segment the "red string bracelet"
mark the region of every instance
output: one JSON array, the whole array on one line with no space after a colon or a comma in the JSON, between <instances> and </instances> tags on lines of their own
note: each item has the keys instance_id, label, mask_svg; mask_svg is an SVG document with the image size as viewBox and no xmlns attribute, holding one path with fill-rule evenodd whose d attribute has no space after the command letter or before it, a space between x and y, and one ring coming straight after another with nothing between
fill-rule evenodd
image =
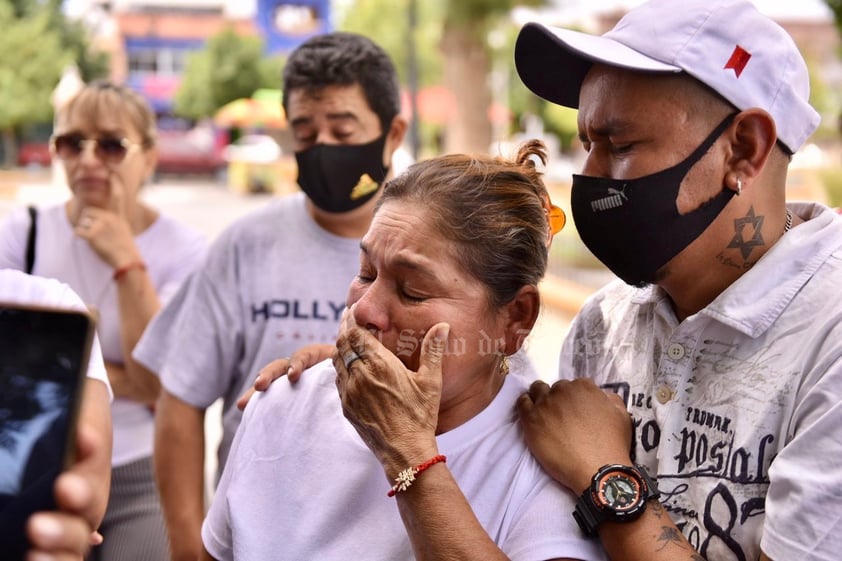
<instances>
[{"instance_id":1,"label":"red string bracelet","mask_svg":"<svg viewBox=\"0 0 842 561\"><path fill-rule=\"evenodd\" d=\"M115 270L113 274L113 279L117 281L131 270L136 268L141 270L145 270L147 265L142 261L135 261L127 264Z\"/></svg>"},{"instance_id":2,"label":"red string bracelet","mask_svg":"<svg viewBox=\"0 0 842 561\"><path fill-rule=\"evenodd\" d=\"M395 479L395 484L387 494L388 497L393 497L399 492L406 491L412 484L418 475L430 467L440 462L446 462L446 456L442 455L438 455L414 467L410 467L398 473Z\"/></svg>"}]
</instances>

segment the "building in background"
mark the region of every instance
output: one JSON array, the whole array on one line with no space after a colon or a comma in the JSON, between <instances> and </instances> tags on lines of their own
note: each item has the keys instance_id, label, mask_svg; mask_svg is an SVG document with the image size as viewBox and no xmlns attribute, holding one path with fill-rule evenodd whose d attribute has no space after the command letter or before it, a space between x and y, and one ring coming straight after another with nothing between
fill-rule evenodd
<instances>
[{"instance_id":1,"label":"building in background","mask_svg":"<svg viewBox=\"0 0 842 561\"><path fill-rule=\"evenodd\" d=\"M65 0L68 15L81 18L91 30L93 45L111 55L111 80L127 84L144 95L159 115L169 113L183 74L188 54L203 47L208 38L229 27L244 35L259 35L264 39L267 55L287 53L310 36L328 31L331 27L330 0Z\"/></svg>"},{"instance_id":2,"label":"building in background","mask_svg":"<svg viewBox=\"0 0 842 561\"><path fill-rule=\"evenodd\" d=\"M158 116L158 143L159 153L157 170L159 174L209 174L221 179L237 177L230 174L230 164L224 157L224 149L231 139L228 128L216 126L210 120L194 123L173 115L174 100L184 75L189 54L203 48L211 37L229 28L242 35L262 37L266 56L287 53L311 36L329 31L332 27L330 0L65 0L65 10L69 16L81 19L89 30L93 47L110 55L110 80L130 86L146 98ZM278 130L276 141L285 136Z\"/></svg>"}]
</instances>

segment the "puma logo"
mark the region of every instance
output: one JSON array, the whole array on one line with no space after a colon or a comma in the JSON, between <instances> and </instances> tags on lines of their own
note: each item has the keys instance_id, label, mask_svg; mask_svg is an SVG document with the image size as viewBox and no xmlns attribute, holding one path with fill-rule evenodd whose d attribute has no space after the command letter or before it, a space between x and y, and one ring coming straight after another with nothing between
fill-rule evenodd
<instances>
[{"instance_id":1,"label":"puma logo","mask_svg":"<svg viewBox=\"0 0 842 561\"><path fill-rule=\"evenodd\" d=\"M591 208L593 212L603 211L608 210L622 206L628 199L624 192L625 184L622 189L618 190L614 188L608 188L609 196L598 199L591 202Z\"/></svg>"}]
</instances>

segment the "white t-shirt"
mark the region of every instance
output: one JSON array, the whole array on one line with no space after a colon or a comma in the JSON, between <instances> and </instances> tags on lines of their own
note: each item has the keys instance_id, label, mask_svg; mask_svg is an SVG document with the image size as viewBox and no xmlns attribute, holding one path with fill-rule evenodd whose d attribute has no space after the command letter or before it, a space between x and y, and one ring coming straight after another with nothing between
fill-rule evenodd
<instances>
[{"instance_id":1,"label":"white t-shirt","mask_svg":"<svg viewBox=\"0 0 842 561\"><path fill-rule=\"evenodd\" d=\"M120 335L120 315L112 268L102 261L86 241L75 235L66 214L64 203L39 208L33 274L57 279L68 284L88 306L96 309L98 313L97 331L102 347L102 354L105 361L123 364L124 351ZM151 226L134 238L145 264L151 280L163 304L170 298L184 279L202 260L206 251L206 240L202 235L162 214ZM114 466L120 466L152 455L154 416L146 405L123 398L115 398L112 404L114 435L112 462ZM25 207L14 209L0 227L0 267L23 270L26 241L31 220Z\"/></svg>"},{"instance_id":2,"label":"white t-shirt","mask_svg":"<svg viewBox=\"0 0 842 561\"><path fill-rule=\"evenodd\" d=\"M356 559L394 561L414 559L411 546L394 499L386 496L390 486L378 461L344 417L335 385L335 371L329 359L307 371L295 386L284 379L276 381L267 392L251 398L202 531L205 548L217 559L332 560ZM494 401L472 420L436 438L439 449L447 458L447 465L489 536L514 560L533 561L556 558L605 559L596 541L583 538L572 517L575 498L548 477L525 447L514 405L528 383L524 377L509 375Z\"/></svg>"},{"instance_id":3,"label":"white t-shirt","mask_svg":"<svg viewBox=\"0 0 842 561\"><path fill-rule=\"evenodd\" d=\"M636 460L657 476L662 502L691 544L707 559L758 559L761 549L774 560L837 561L842 550L842 509L838 503L842 489L842 338L842 218L821 205L801 203L789 207L806 222L789 231L751 269L702 310L678 324L666 294L656 286L638 290L617 280L593 296L575 319L562 349L560 377L587 377L623 396L635 420Z\"/></svg>"},{"instance_id":4,"label":"white t-shirt","mask_svg":"<svg viewBox=\"0 0 842 561\"><path fill-rule=\"evenodd\" d=\"M27 305L32 305L83 311L88 310L78 295L67 285L54 279L43 278L26 274L20 271L11 269L0 269L0 302L6 302ZM88 377L102 381L108 389L109 396L113 397L103 361L98 337L94 335L87 371Z\"/></svg>"}]
</instances>

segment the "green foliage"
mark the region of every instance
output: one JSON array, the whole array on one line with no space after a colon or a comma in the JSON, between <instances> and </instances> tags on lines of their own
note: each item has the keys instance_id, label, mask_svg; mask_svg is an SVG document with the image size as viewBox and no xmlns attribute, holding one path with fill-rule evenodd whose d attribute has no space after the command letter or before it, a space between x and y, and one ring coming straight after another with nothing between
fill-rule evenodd
<instances>
[{"instance_id":1,"label":"green foliage","mask_svg":"<svg viewBox=\"0 0 842 561\"><path fill-rule=\"evenodd\" d=\"M509 47L500 49L495 55L501 57L505 64L511 66L511 54L517 29L506 23L505 16L514 6L532 6L545 5L548 0L451 0L447 2L416 0L417 22L414 35L418 65L419 86L424 86L442 83L443 61L439 46L445 18L460 23L465 22L475 27L490 22L495 29L504 29L509 41ZM409 52L408 47L410 37L409 20L409 10L410 0L355 0L351 8L338 13L337 28L366 35L383 47L395 62L401 82L408 83Z\"/></svg>"},{"instance_id":2,"label":"green foliage","mask_svg":"<svg viewBox=\"0 0 842 561\"><path fill-rule=\"evenodd\" d=\"M447 22L475 27L481 23L487 23L505 16L515 7L532 7L546 5L547 0L522 0L518 1L510 0L448 0L446 12Z\"/></svg>"},{"instance_id":3,"label":"green foliage","mask_svg":"<svg viewBox=\"0 0 842 561\"><path fill-rule=\"evenodd\" d=\"M414 36L410 33L409 8L410 0L356 0L352 9L339 15L337 29L361 34L370 38L383 48L394 61L401 83L409 83L409 41ZM416 23L414 35L418 69L419 85L429 85L439 82L442 71L442 58L437 47L441 32L441 22L444 16L442 2L425 2L421 0L416 0Z\"/></svg>"},{"instance_id":4,"label":"green foliage","mask_svg":"<svg viewBox=\"0 0 842 561\"><path fill-rule=\"evenodd\" d=\"M842 0L825 0L827 4L831 10L834 16L835 22L837 27L842 31Z\"/></svg>"},{"instance_id":5,"label":"green foliage","mask_svg":"<svg viewBox=\"0 0 842 561\"><path fill-rule=\"evenodd\" d=\"M445 25L467 26L477 40L487 44L489 30L503 38L503 44L489 48L493 59L492 67L506 74L505 81L508 85L505 91L494 92L506 100L516 114L526 111L537 113L539 102L518 80L512 64L513 45L518 28L505 17L514 6L538 6L548 4L547 0L458 0L434 1L414 0L417 14L414 34L410 34L409 19L410 0L354 0L344 12L337 12L337 29L365 34L383 47L395 61L401 83L409 85L409 40L414 37L418 72L418 86L421 88L442 83L445 62L440 47ZM421 133L425 147L435 146L441 131L429 124L421 123Z\"/></svg>"},{"instance_id":6,"label":"green foliage","mask_svg":"<svg viewBox=\"0 0 842 561\"><path fill-rule=\"evenodd\" d=\"M280 73L283 63L279 57L265 58L263 41L260 37L240 36L231 27L210 38L204 48L189 55L183 79L175 98L174 110L177 115L192 119L197 119L213 115L218 108L233 100L251 96L254 91L260 88L279 88L281 83Z\"/></svg>"},{"instance_id":7,"label":"green foliage","mask_svg":"<svg viewBox=\"0 0 842 561\"><path fill-rule=\"evenodd\" d=\"M73 53L63 47L61 34L51 24L51 15L46 9L32 10L19 19L10 4L0 3L0 50L0 129L7 130L28 123L50 120L52 115L51 95L60 78L64 66L73 61Z\"/></svg>"},{"instance_id":8,"label":"green foliage","mask_svg":"<svg viewBox=\"0 0 842 561\"><path fill-rule=\"evenodd\" d=\"M94 51L89 47L88 32L81 21L72 20L67 17L62 9L63 0L6 0L16 20L26 20L36 17L47 17L48 22L47 28L58 35L62 50L70 54L84 81L88 81L106 76L109 70L109 59L106 53Z\"/></svg>"},{"instance_id":9,"label":"green foliage","mask_svg":"<svg viewBox=\"0 0 842 561\"><path fill-rule=\"evenodd\" d=\"M560 144L560 149L564 152L569 152L578 136L577 114L578 110L543 101L539 113L543 121L546 130L558 137Z\"/></svg>"},{"instance_id":10,"label":"green foliage","mask_svg":"<svg viewBox=\"0 0 842 561\"><path fill-rule=\"evenodd\" d=\"M443 71L443 58L438 47L441 35L445 3L414 0L416 10L414 34L410 29L410 0L355 0L352 7L346 12L337 14L337 29L362 34L372 39L388 53L394 62L400 82L408 89L410 81L410 40L414 38L415 48L417 86L421 88L441 83ZM437 126L419 122L419 131L422 146L434 146L438 144L440 132Z\"/></svg>"},{"instance_id":11,"label":"green foliage","mask_svg":"<svg viewBox=\"0 0 842 561\"><path fill-rule=\"evenodd\" d=\"M824 186L828 199L829 206L834 207L842 207L842 169L835 167L828 167L822 169L819 173L820 178Z\"/></svg>"},{"instance_id":12,"label":"green foliage","mask_svg":"<svg viewBox=\"0 0 842 561\"><path fill-rule=\"evenodd\" d=\"M79 67L83 78L88 80L106 74L109 61L104 54L91 52L85 32L80 23L68 20L61 9L62 0L0 0L0 71L0 129L6 130L15 129L34 123L51 121L53 109L51 102L51 94L58 83L63 69L67 64L74 63Z\"/></svg>"},{"instance_id":13,"label":"green foliage","mask_svg":"<svg viewBox=\"0 0 842 561\"><path fill-rule=\"evenodd\" d=\"M69 21L61 14L60 24L57 28L60 34L63 49L71 53L83 81L87 82L108 76L110 64L109 57L105 52L92 50L89 45L88 32L80 21Z\"/></svg>"}]
</instances>

